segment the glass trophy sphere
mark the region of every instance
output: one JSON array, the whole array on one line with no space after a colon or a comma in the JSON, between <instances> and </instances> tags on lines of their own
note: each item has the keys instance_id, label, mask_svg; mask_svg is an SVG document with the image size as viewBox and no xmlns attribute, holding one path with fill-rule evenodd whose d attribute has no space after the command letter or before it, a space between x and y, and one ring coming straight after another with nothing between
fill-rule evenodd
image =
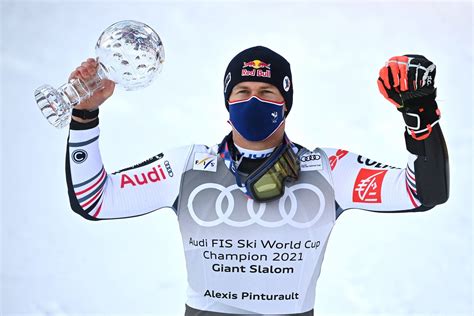
<instances>
[{"instance_id":1,"label":"glass trophy sphere","mask_svg":"<svg viewBox=\"0 0 474 316\"><path fill-rule=\"evenodd\" d=\"M141 22L130 20L126 20L115 23L107 28L101 35L98 40L95 48L99 63L106 73L106 77L113 81L125 90L136 90L147 86L152 82L154 78L161 70L165 57L163 44L157 33L149 26Z\"/></svg>"}]
</instances>

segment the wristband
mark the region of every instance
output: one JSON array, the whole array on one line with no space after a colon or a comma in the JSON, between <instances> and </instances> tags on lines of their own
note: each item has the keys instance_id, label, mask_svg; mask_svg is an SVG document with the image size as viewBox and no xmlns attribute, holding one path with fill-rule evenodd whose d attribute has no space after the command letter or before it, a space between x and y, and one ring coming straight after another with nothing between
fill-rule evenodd
<instances>
[{"instance_id":1,"label":"wristband","mask_svg":"<svg viewBox=\"0 0 474 316\"><path fill-rule=\"evenodd\" d=\"M86 110L82 110L73 108L72 113L72 115L78 117L82 119L93 119L98 117L99 113L99 109L97 107L97 109L92 111Z\"/></svg>"},{"instance_id":2,"label":"wristband","mask_svg":"<svg viewBox=\"0 0 474 316\"><path fill-rule=\"evenodd\" d=\"M415 107L413 104L412 107L406 109L402 112L406 127L407 133L414 139L419 141L427 138L431 133L433 127L439 123L440 116L440 112L434 99L425 99L418 100L417 104L423 104Z\"/></svg>"},{"instance_id":3,"label":"wristband","mask_svg":"<svg viewBox=\"0 0 474 316\"><path fill-rule=\"evenodd\" d=\"M99 125L99 118L96 119L88 122L86 123L76 121L73 117L70 123L70 129L73 130L86 130L91 129Z\"/></svg>"}]
</instances>

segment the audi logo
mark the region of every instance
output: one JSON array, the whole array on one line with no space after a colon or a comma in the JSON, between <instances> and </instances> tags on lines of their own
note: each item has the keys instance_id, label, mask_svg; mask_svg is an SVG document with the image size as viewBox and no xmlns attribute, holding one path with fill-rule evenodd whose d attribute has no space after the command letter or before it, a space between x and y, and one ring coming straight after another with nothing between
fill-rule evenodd
<instances>
[{"instance_id":1,"label":"audi logo","mask_svg":"<svg viewBox=\"0 0 474 316\"><path fill-rule=\"evenodd\" d=\"M281 220L275 221L266 221L262 219L266 209L267 203L259 203L257 212L255 209L255 202L251 199L247 200L246 208L249 216L248 220L238 221L229 218L234 210L234 198L231 191L240 190L236 183L228 188L216 183L206 183L198 186L191 193L188 199L188 209L191 216L196 223L204 227L212 227L224 223L230 226L237 227L245 227L253 224L257 224L264 227L274 228L289 225L298 228L307 228L312 226L319 220L323 213L325 206L325 198L321 190L315 186L307 183L297 184L290 187L285 187L285 192L278 202L278 209L281 216ZM297 199L294 193L299 190L307 190L315 194L319 202L319 209L315 210L314 217L310 220L306 222L298 222L293 219L298 210L298 204ZM215 210L217 215L217 219L208 221L203 220L197 215L193 205L196 196L206 190L212 190L220 191L215 203ZM222 209L224 198L227 199L227 206L225 210ZM290 209L287 211L285 207L288 198L290 201Z\"/></svg>"},{"instance_id":2,"label":"audi logo","mask_svg":"<svg viewBox=\"0 0 474 316\"><path fill-rule=\"evenodd\" d=\"M173 177L174 175L173 171L170 164L168 160L166 160L165 162L164 160L164 165L170 177Z\"/></svg>"},{"instance_id":3,"label":"audi logo","mask_svg":"<svg viewBox=\"0 0 474 316\"><path fill-rule=\"evenodd\" d=\"M322 157L318 154L313 154L309 155L301 156L300 159L301 162L306 162L314 160L320 160L321 158Z\"/></svg>"}]
</instances>

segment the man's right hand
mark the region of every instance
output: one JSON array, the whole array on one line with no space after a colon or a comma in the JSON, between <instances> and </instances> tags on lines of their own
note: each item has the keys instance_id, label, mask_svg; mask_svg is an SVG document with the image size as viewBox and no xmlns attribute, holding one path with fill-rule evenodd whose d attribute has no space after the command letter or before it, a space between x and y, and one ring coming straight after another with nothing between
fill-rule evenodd
<instances>
[{"instance_id":1,"label":"man's right hand","mask_svg":"<svg viewBox=\"0 0 474 316\"><path fill-rule=\"evenodd\" d=\"M103 88L95 91L91 97L78 104L73 108L80 110L87 110L91 111L95 110L113 94L115 86L114 82L110 80L104 79L103 82ZM98 64L96 60L92 58L89 58L73 71L69 77L69 80L77 78L87 82L96 75ZM74 120L85 123L95 119L82 119L73 115Z\"/></svg>"}]
</instances>

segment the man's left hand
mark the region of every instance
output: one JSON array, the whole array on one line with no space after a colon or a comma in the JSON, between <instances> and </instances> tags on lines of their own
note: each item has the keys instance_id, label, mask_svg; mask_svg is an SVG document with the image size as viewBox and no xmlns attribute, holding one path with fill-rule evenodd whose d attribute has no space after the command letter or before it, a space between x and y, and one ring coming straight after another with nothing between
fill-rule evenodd
<instances>
[{"instance_id":1,"label":"man's left hand","mask_svg":"<svg viewBox=\"0 0 474 316\"><path fill-rule=\"evenodd\" d=\"M415 140L424 140L431 134L433 126L439 122L440 113L435 100L436 96L436 90L434 81L436 73L436 67L433 63L423 56L419 55L405 55L390 58L384 67L379 71L378 85L379 89L383 96L395 105L400 112L402 112L408 134Z\"/></svg>"},{"instance_id":2,"label":"man's left hand","mask_svg":"<svg viewBox=\"0 0 474 316\"><path fill-rule=\"evenodd\" d=\"M436 96L436 89L434 86L434 81L436 73L436 66L430 61L422 55L411 55L398 56L390 58L384 67L379 71L378 85L379 89L383 96L391 102L402 112L419 107L419 100L428 98L434 100Z\"/></svg>"}]
</instances>

